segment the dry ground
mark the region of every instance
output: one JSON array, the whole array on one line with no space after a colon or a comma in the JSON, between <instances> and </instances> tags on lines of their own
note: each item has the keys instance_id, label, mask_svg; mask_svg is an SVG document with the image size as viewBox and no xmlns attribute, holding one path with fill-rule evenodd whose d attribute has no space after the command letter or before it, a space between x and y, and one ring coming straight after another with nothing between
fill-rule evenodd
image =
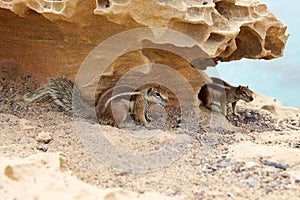
<instances>
[{"instance_id":1,"label":"dry ground","mask_svg":"<svg viewBox=\"0 0 300 200\"><path fill-rule=\"evenodd\" d=\"M72 117L63 112L57 106L45 103L35 104L30 104L22 100L22 95L37 88L35 80L30 75L19 74L12 68L3 68L1 72L0 89L0 159L2 159L0 179L0 195L10 199L18 198L16 190L28 193L28 197L59 197L63 195L68 199L74 199L73 193L68 189L47 190L38 186L44 184L35 184L33 189L29 183L33 182L43 175L42 183L49 182L45 187L51 187L56 184L71 185L78 181L74 178L68 181L59 178L53 182L52 178L61 173L63 177L69 176L68 171L74 177L98 188L120 188L134 192L132 198L146 199L149 192L157 192L155 198L202 199L300 199L300 151L299 110L293 109L278 109L276 116L260 109L260 102L255 102L251 105L240 103L238 106L240 117L233 117L222 127L211 127L209 113L205 108L201 108L200 124L192 125L187 122L181 122L181 125L166 128L162 131L156 129L137 127L135 131L124 130L82 122L75 123ZM112 147L106 147L102 140L93 140L98 137L97 133L89 135L89 129L101 128L102 137L108 140ZM78 193L77 199L94 199L92 193L81 192L82 187L80 181L75 188ZM45 156L38 159L46 160L44 164L32 165L26 158L41 153ZM64 170L45 171L41 176L41 169L54 168L49 160L60 162ZM143 158L134 159L130 156L141 153L156 156ZM105 199L124 199L113 194L113 198L107 195ZM161 154L154 154L165 147L167 151ZM79 131L78 124L84 125L86 129ZM121 149L125 154L119 154L115 149ZM293 124L292 129L287 127L285 123ZM64 155L57 157L59 151ZM50 139L42 138L43 134ZM192 119L194 113L190 113ZM28 165L30 170L26 171Z\"/></svg>"}]
</instances>

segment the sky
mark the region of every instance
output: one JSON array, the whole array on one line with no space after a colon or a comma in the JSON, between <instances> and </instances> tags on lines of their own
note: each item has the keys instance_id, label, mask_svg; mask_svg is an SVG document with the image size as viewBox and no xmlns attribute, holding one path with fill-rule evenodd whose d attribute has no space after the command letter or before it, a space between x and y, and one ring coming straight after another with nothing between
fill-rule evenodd
<instances>
[{"instance_id":1,"label":"sky","mask_svg":"<svg viewBox=\"0 0 300 200\"><path fill-rule=\"evenodd\" d=\"M290 35L287 42L283 57L268 61L264 60L257 60L243 59L238 61L224 62L220 62L217 66L217 72L219 73L220 77L234 85L248 85L250 88L258 93L273 97L280 101L285 106L300 108L300 32L300 26L299 11L300 1L292 0L260 0L264 3L266 3L270 11L288 27L287 31Z\"/></svg>"}]
</instances>

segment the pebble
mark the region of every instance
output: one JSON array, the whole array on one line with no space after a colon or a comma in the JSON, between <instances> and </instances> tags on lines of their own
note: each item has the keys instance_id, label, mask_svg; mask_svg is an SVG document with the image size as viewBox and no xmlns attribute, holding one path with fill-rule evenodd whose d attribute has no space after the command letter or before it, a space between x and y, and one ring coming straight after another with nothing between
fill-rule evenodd
<instances>
[{"instance_id":1,"label":"pebble","mask_svg":"<svg viewBox=\"0 0 300 200\"><path fill-rule=\"evenodd\" d=\"M294 144L294 148L300 148L300 142L298 142Z\"/></svg>"},{"instance_id":2,"label":"pebble","mask_svg":"<svg viewBox=\"0 0 300 200\"><path fill-rule=\"evenodd\" d=\"M255 187L257 185L257 181L258 180L254 179L247 180L244 179L240 181L240 183L248 185L251 187Z\"/></svg>"},{"instance_id":3,"label":"pebble","mask_svg":"<svg viewBox=\"0 0 300 200\"><path fill-rule=\"evenodd\" d=\"M91 168L90 167L90 164L86 163L85 163L83 167L87 169Z\"/></svg>"},{"instance_id":4,"label":"pebble","mask_svg":"<svg viewBox=\"0 0 300 200\"><path fill-rule=\"evenodd\" d=\"M259 164L255 162L247 162L244 167L247 169L251 170L254 169L254 168L259 166Z\"/></svg>"},{"instance_id":5,"label":"pebble","mask_svg":"<svg viewBox=\"0 0 300 200\"><path fill-rule=\"evenodd\" d=\"M177 193L177 191L175 190L169 190L165 193L170 196L178 194Z\"/></svg>"},{"instance_id":6,"label":"pebble","mask_svg":"<svg viewBox=\"0 0 300 200\"><path fill-rule=\"evenodd\" d=\"M53 139L51 135L51 133L42 131L43 132L40 132L36 138L36 141L39 142L48 143Z\"/></svg>"},{"instance_id":7,"label":"pebble","mask_svg":"<svg viewBox=\"0 0 300 200\"><path fill-rule=\"evenodd\" d=\"M229 159L224 160L220 161L217 165L218 168L222 168L231 166L231 163Z\"/></svg>"},{"instance_id":8,"label":"pebble","mask_svg":"<svg viewBox=\"0 0 300 200\"><path fill-rule=\"evenodd\" d=\"M42 152L47 152L48 151L48 147L40 146L35 147L39 150L44 151Z\"/></svg>"},{"instance_id":9,"label":"pebble","mask_svg":"<svg viewBox=\"0 0 300 200\"><path fill-rule=\"evenodd\" d=\"M244 164L244 162L236 162L234 166L233 171L237 173L241 171L241 168Z\"/></svg>"},{"instance_id":10,"label":"pebble","mask_svg":"<svg viewBox=\"0 0 300 200\"><path fill-rule=\"evenodd\" d=\"M186 148L192 148L193 146L193 144L188 143L187 145L186 143Z\"/></svg>"},{"instance_id":11,"label":"pebble","mask_svg":"<svg viewBox=\"0 0 300 200\"><path fill-rule=\"evenodd\" d=\"M220 168L216 165L218 164L213 164L215 165L212 165L211 169L214 171L218 170Z\"/></svg>"},{"instance_id":12,"label":"pebble","mask_svg":"<svg viewBox=\"0 0 300 200\"><path fill-rule=\"evenodd\" d=\"M244 179L248 179L250 177L250 173L246 172L244 175Z\"/></svg>"},{"instance_id":13,"label":"pebble","mask_svg":"<svg viewBox=\"0 0 300 200\"><path fill-rule=\"evenodd\" d=\"M145 193L145 190L141 189L137 189L137 192L141 194Z\"/></svg>"},{"instance_id":14,"label":"pebble","mask_svg":"<svg viewBox=\"0 0 300 200\"><path fill-rule=\"evenodd\" d=\"M9 122L10 120L11 119L7 117L4 117L0 120L3 122Z\"/></svg>"},{"instance_id":15,"label":"pebble","mask_svg":"<svg viewBox=\"0 0 300 200\"><path fill-rule=\"evenodd\" d=\"M261 162L265 165L270 166L274 166L276 168L283 169L284 170L288 168L288 166L284 164L275 162L267 161L265 161Z\"/></svg>"},{"instance_id":16,"label":"pebble","mask_svg":"<svg viewBox=\"0 0 300 200\"><path fill-rule=\"evenodd\" d=\"M71 134L73 132L69 129L65 129L64 132L65 130L65 134Z\"/></svg>"}]
</instances>

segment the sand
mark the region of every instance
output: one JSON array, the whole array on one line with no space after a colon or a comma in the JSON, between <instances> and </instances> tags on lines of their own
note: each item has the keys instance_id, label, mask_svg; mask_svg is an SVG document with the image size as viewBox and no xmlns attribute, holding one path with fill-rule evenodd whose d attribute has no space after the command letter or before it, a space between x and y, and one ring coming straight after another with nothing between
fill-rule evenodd
<instances>
[{"instance_id":1,"label":"sand","mask_svg":"<svg viewBox=\"0 0 300 200\"><path fill-rule=\"evenodd\" d=\"M233 117L221 127L211 127L209 111L201 107L200 124L188 126L188 123L177 127L162 129L137 127L134 132L130 129L119 129L75 120L56 106L48 103L30 104L22 100L22 95L37 88L37 84L34 78L28 75L16 73L9 68L3 68L1 72L0 91L0 196L4 199L52 199L56 198L65 199L300 199L300 152L299 109L282 107L279 102L271 98L260 95L250 104L239 102L237 106L240 117ZM260 108L267 105L264 110Z\"/></svg>"}]
</instances>

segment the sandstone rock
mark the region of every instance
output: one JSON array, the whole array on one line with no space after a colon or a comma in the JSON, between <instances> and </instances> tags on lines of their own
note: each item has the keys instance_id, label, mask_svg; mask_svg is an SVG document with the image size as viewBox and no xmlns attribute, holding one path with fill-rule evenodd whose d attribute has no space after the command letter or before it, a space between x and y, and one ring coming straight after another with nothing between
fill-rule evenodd
<instances>
[{"instance_id":1,"label":"sandstone rock","mask_svg":"<svg viewBox=\"0 0 300 200\"><path fill-rule=\"evenodd\" d=\"M42 131L43 132L40 132L36 138L36 141L39 142L49 143L53 138L52 139L51 133Z\"/></svg>"},{"instance_id":2,"label":"sandstone rock","mask_svg":"<svg viewBox=\"0 0 300 200\"><path fill-rule=\"evenodd\" d=\"M180 1L162 0L150 0L146 1L134 0L89 0L85 1L73 0L36 0L32 1L0 0L0 32L1 36L0 45L0 66L8 64L35 75L42 81L48 76L65 75L72 79L76 74L81 64L90 52L100 43L119 33L139 27L152 27L168 29L181 33L172 37L163 31L153 31L154 37L147 41L147 38L142 38L140 48L118 55L112 63L106 63L105 58L113 49L128 43L128 50L131 41L121 40L115 44L111 44L104 55L96 58L98 65L107 65L108 69L100 82L107 84L103 88L114 85L119 78L137 66L153 62L168 65L177 70L190 84L196 91L205 81L206 77L189 66L189 62L202 69L209 65L213 65L218 61L229 61L243 58L258 59L272 59L282 56L287 38L286 27L268 10L266 5L257 0L184 0ZM174 54L169 47L185 52L184 56ZM86 82L79 80L80 85L88 86L99 83ZM179 34L184 35L194 41L194 45L183 38Z\"/></svg>"},{"instance_id":3,"label":"sandstone rock","mask_svg":"<svg viewBox=\"0 0 300 200\"><path fill-rule=\"evenodd\" d=\"M276 109L274 105L265 105L260 108L266 110L275 115L279 114L276 112Z\"/></svg>"},{"instance_id":4,"label":"sandstone rock","mask_svg":"<svg viewBox=\"0 0 300 200\"><path fill-rule=\"evenodd\" d=\"M11 159L1 156L1 160L0 167L1 171L0 175L1 185L4 188L0 190L0 194L3 199L33 199L37 197L41 199L53 199L57 198L59 194L63 195L65 199L119 199L171 199L171 198L155 192L145 192L144 194L140 194L119 188L103 189L88 184L71 176L65 168L67 167L65 162L66 158L65 156L59 153L44 153L42 154L35 154L22 159L16 159L18 158ZM182 199L178 197L172 199Z\"/></svg>"}]
</instances>

